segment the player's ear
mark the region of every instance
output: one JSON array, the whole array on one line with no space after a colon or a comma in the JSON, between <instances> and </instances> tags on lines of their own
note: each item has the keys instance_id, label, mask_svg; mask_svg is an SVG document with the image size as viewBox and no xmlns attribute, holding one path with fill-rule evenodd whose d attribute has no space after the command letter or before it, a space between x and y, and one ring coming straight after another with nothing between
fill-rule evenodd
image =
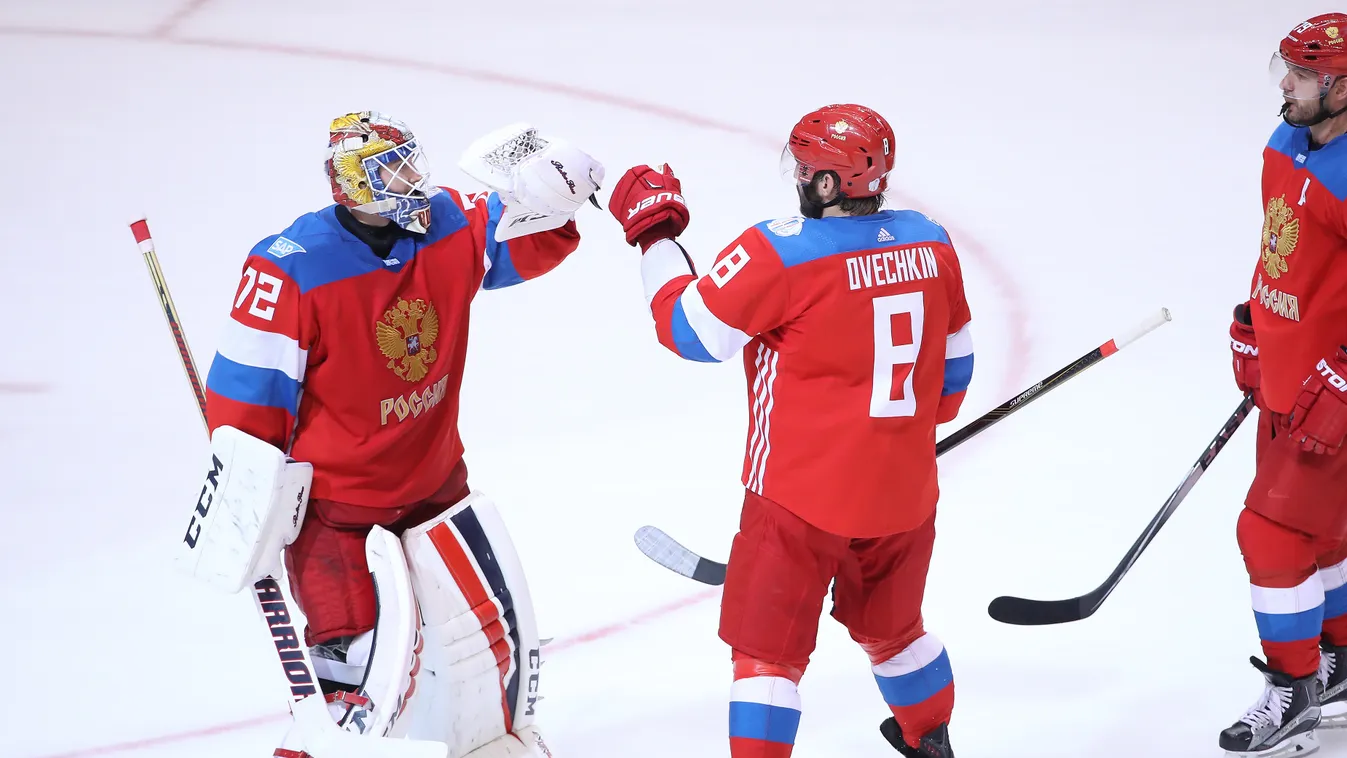
<instances>
[{"instance_id":1,"label":"player's ear","mask_svg":"<svg viewBox=\"0 0 1347 758\"><path fill-rule=\"evenodd\" d=\"M1347 100L1347 76L1338 76L1335 80L1331 88L1332 95L1339 101Z\"/></svg>"},{"instance_id":2,"label":"player's ear","mask_svg":"<svg viewBox=\"0 0 1347 758\"><path fill-rule=\"evenodd\" d=\"M835 196L838 190L838 180L835 173L829 171L819 171L815 177L815 190L819 198L825 203L831 201Z\"/></svg>"}]
</instances>

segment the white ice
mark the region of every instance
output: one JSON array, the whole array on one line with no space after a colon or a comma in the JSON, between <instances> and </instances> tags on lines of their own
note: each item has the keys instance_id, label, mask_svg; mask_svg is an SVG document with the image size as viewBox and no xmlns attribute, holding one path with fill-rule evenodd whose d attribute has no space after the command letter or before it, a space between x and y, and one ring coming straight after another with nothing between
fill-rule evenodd
<instances>
[{"instance_id":1,"label":"white ice","mask_svg":"<svg viewBox=\"0 0 1347 758\"><path fill-rule=\"evenodd\" d=\"M888 115L899 136L896 205L916 206L949 226L963 255L977 339L977 374L959 423L968 421L1163 305L1176 320L943 460L940 532L925 605L926 625L948 645L959 684L953 738L960 757L1217 756L1216 735L1254 701L1262 683L1245 658L1259 651L1233 525L1252 474L1252 429L1242 430L1101 612L1081 624L1015 629L988 619L985 605L1000 593L1052 598L1081 594L1101 581L1237 404L1225 338L1231 306L1246 297L1259 246L1261 154L1280 105L1265 68L1280 36L1326 6L1305 0L1051 0L851 3L684 0L668 4L599 0L500 3L213 0L0 2L0 157L8 188L0 205L5 282L0 300L0 610L1 756L267 756L286 725L275 665L246 598L205 594L167 569L201 472L204 431L126 223L145 213L203 373L249 247L330 199L320 165L328 120L348 110L382 109L416 128L442 183L465 186L454 160L471 139L503 123L527 119L595 153L614 179L630 164L670 162L683 180L694 218L684 241L704 263L747 224L793 212L793 193L776 178L777 151L797 116L825 102L861 101ZM461 420L474 484L501 503L529 573L544 635L558 638L543 672L543 723L558 757L727 755L728 650L716 635L717 595L648 562L631 545L633 530L652 522L712 557L725 557L736 524L746 408L741 367L685 364L657 345L641 295L637 257L606 213L584 210L582 250L546 279L477 300ZM862 654L827 617L802 692L805 707L796 756L893 756L875 728L887 714ZM1347 740L1330 735L1324 752L1347 752ZM692 596L682 610L649 613Z\"/></svg>"}]
</instances>

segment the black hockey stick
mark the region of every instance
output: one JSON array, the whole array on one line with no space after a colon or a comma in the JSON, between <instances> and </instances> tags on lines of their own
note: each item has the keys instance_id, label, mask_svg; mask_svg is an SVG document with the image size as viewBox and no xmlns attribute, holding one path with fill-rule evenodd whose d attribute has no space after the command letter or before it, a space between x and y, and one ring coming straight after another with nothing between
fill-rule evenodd
<instances>
[{"instance_id":1,"label":"black hockey stick","mask_svg":"<svg viewBox=\"0 0 1347 758\"><path fill-rule=\"evenodd\" d=\"M997 597L989 605L988 614L999 622L1018 625L1047 625L1078 621L1093 615L1112 592L1210 465L1254 407L1253 397L1247 395L1179 485L1151 521L1104 583L1086 595L1062 600L1044 601L1008 596Z\"/></svg>"},{"instance_id":2,"label":"black hockey stick","mask_svg":"<svg viewBox=\"0 0 1347 758\"><path fill-rule=\"evenodd\" d=\"M1161 308L1158 312L1134 328L1106 342L1040 381L1010 400L995 408L938 442L936 446L937 457L951 450L1015 412L1173 318L1167 308ZM683 546L657 527L647 525L639 528L634 537L637 547L649 558L672 571L706 584L715 585L724 584L726 564L705 558Z\"/></svg>"}]
</instances>

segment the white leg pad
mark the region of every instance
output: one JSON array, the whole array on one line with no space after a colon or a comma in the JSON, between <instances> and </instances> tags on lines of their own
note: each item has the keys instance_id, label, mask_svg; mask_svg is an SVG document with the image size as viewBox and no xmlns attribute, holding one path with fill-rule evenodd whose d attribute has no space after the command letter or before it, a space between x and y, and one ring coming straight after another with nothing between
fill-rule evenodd
<instances>
[{"instance_id":1,"label":"white leg pad","mask_svg":"<svg viewBox=\"0 0 1347 758\"><path fill-rule=\"evenodd\" d=\"M287 749L306 752L314 758L446 758L449 748L441 742L398 739L407 736L409 707L415 700L423 673L420 656L424 646L411 579L400 540L382 527L374 526L366 540L366 558L375 584L378 614L374 631L357 637L348 650L347 664L315 663L314 670L348 682L363 668L358 691L348 699L326 700L320 694L307 697L291 706L296 721L283 746Z\"/></svg>"},{"instance_id":2,"label":"white leg pad","mask_svg":"<svg viewBox=\"0 0 1347 758\"><path fill-rule=\"evenodd\" d=\"M519 559L495 505L481 493L474 493L447 512L402 534L402 542L422 618L425 649L422 659L427 674L409 708L409 736L448 743L451 758L460 758L505 737L503 744L523 745L517 735L533 723L538 693L539 643L532 603Z\"/></svg>"},{"instance_id":3,"label":"white leg pad","mask_svg":"<svg viewBox=\"0 0 1347 758\"><path fill-rule=\"evenodd\" d=\"M530 725L510 734L500 737L470 753L466 758L553 758L552 752L544 740L536 725Z\"/></svg>"},{"instance_id":4,"label":"white leg pad","mask_svg":"<svg viewBox=\"0 0 1347 758\"><path fill-rule=\"evenodd\" d=\"M408 568L399 538L375 525L366 539L366 558L375 583L377 615L369 661L359 693L369 702L351 707L339 724L348 731L377 736L406 737L407 729L401 718L418 688L417 682L422 670L419 656L423 648L419 621Z\"/></svg>"}]
</instances>

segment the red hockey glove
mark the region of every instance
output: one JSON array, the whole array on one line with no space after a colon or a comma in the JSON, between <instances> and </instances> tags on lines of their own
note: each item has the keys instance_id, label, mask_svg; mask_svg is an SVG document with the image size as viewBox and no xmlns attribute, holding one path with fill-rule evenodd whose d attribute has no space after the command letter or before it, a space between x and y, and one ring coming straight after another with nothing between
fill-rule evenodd
<instances>
[{"instance_id":1,"label":"red hockey glove","mask_svg":"<svg viewBox=\"0 0 1347 758\"><path fill-rule=\"evenodd\" d=\"M1347 437L1347 348L1340 348L1335 354L1318 362L1315 372L1305 380L1289 421L1288 432L1292 441L1300 444L1305 452L1334 455L1338 453Z\"/></svg>"},{"instance_id":2,"label":"red hockey glove","mask_svg":"<svg viewBox=\"0 0 1347 758\"><path fill-rule=\"evenodd\" d=\"M1258 349L1247 303L1241 303L1235 307L1233 321L1230 328L1231 347L1233 355L1233 368L1236 385L1243 394L1253 393L1256 405L1261 409L1265 409L1261 389L1261 372L1258 359Z\"/></svg>"},{"instance_id":3,"label":"red hockey glove","mask_svg":"<svg viewBox=\"0 0 1347 758\"><path fill-rule=\"evenodd\" d=\"M628 170L616 184L609 201L609 211L623 226L628 244L641 246L642 253L657 240L677 238L686 228L691 217L681 192L681 184L667 164L659 172L645 165L639 165Z\"/></svg>"}]
</instances>

